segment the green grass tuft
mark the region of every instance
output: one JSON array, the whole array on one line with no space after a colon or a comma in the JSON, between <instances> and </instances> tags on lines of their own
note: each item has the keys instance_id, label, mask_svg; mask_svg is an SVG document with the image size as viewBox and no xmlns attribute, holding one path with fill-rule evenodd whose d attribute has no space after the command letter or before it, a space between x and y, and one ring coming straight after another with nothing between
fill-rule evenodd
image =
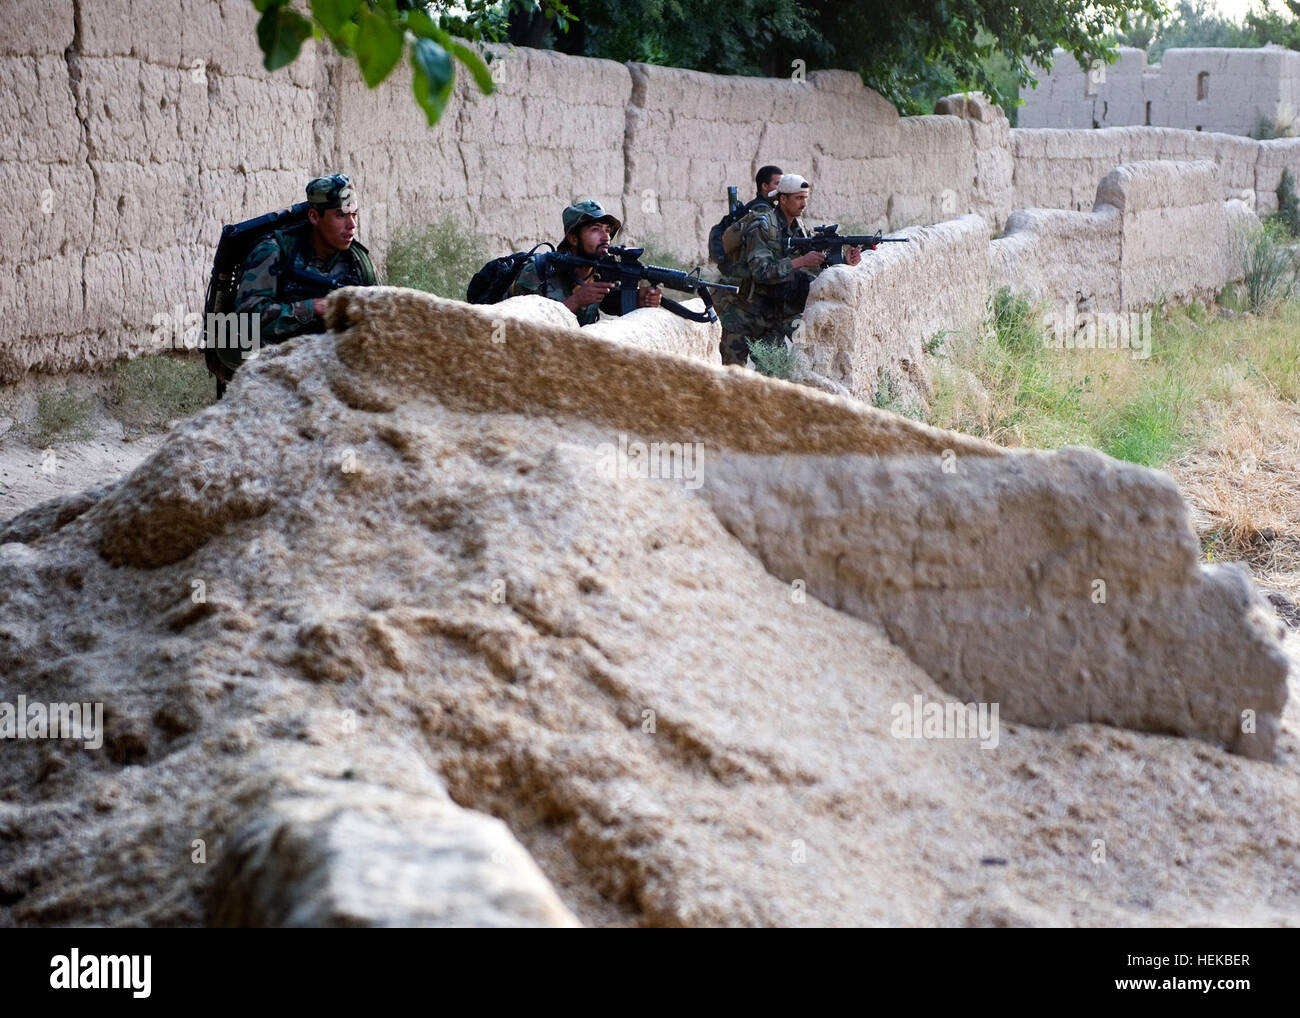
<instances>
[{"instance_id":1,"label":"green grass tuft","mask_svg":"<svg viewBox=\"0 0 1300 1018\"><path fill-rule=\"evenodd\" d=\"M1099 421L1096 430L1096 442L1101 451L1115 458L1152 467L1161 466L1180 450L1186 411L1183 387L1176 384L1145 387L1139 394Z\"/></svg>"},{"instance_id":2,"label":"green grass tuft","mask_svg":"<svg viewBox=\"0 0 1300 1018\"><path fill-rule=\"evenodd\" d=\"M36 448L47 448L56 444L89 440L94 434L93 424L97 400L92 396L81 393L69 386L59 390L51 389L37 393L35 414L22 430L26 439Z\"/></svg>"},{"instance_id":3,"label":"green grass tuft","mask_svg":"<svg viewBox=\"0 0 1300 1018\"><path fill-rule=\"evenodd\" d=\"M191 416L215 401L215 382L199 358L155 355L119 362L114 365L107 403L108 412L122 423L127 434L166 430L172 421Z\"/></svg>"},{"instance_id":4,"label":"green grass tuft","mask_svg":"<svg viewBox=\"0 0 1300 1018\"><path fill-rule=\"evenodd\" d=\"M460 222L451 216L444 216L433 224L399 230L391 243L386 260L386 277L389 284L417 289L450 299L465 300L470 278L492 258L487 241L482 235L466 230Z\"/></svg>"}]
</instances>

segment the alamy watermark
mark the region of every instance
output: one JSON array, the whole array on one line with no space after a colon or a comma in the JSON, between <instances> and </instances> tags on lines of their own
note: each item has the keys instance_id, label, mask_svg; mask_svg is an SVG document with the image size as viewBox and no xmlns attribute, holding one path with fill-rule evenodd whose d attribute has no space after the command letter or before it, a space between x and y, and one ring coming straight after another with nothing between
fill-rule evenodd
<instances>
[{"instance_id":1,"label":"alamy watermark","mask_svg":"<svg viewBox=\"0 0 1300 1018\"><path fill-rule=\"evenodd\" d=\"M1122 313L1080 312L1072 308L1063 314L1050 312L1043 317L1048 334L1045 344L1049 349L1094 349L1131 350L1133 359L1147 359L1151 353L1152 311Z\"/></svg>"},{"instance_id":2,"label":"alamy watermark","mask_svg":"<svg viewBox=\"0 0 1300 1018\"><path fill-rule=\"evenodd\" d=\"M999 703L925 702L922 695L915 694L911 703L898 702L891 709L892 721L890 731L893 737L903 739L978 739L982 749L995 749L999 741Z\"/></svg>"},{"instance_id":3,"label":"alamy watermark","mask_svg":"<svg viewBox=\"0 0 1300 1018\"><path fill-rule=\"evenodd\" d=\"M28 702L26 695L18 695L16 704L0 701L0 739L53 739L84 740L85 749L97 750L103 745L103 703L56 703Z\"/></svg>"},{"instance_id":4,"label":"alamy watermark","mask_svg":"<svg viewBox=\"0 0 1300 1018\"><path fill-rule=\"evenodd\" d=\"M55 989L130 989L133 997L139 999L148 998L151 993L151 955L104 955L88 954L83 956L77 948L72 948L68 955L59 954L51 958L50 988Z\"/></svg>"},{"instance_id":5,"label":"alamy watermark","mask_svg":"<svg viewBox=\"0 0 1300 1018\"><path fill-rule=\"evenodd\" d=\"M253 360L260 351L260 313L223 312L186 312L182 305L176 305L172 310L160 312L152 318L152 335L156 345L188 350L201 349L237 349L243 352L243 360Z\"/></svg>"},{"instance_id":6,"label":"alamy watermark","mask_svg":"<svg viewBox=\"0 0 1300 1018\"><path fill-rule=\"evenodd\" d=\"M704 454L704 443L674 443L629 441L627 434L620 433L617 444L604 442L597 447L598 469L603 476L614 478L631 478L673 480L681 480L687 489L695 490L701 486Z\"/></svg>"}]
</instances>

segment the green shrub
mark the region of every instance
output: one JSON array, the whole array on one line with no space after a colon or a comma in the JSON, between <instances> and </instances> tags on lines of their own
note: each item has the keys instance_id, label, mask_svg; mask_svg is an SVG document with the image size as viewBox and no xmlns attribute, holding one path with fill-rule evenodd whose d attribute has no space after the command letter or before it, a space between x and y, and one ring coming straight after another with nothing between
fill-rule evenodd
<instances>
[{"instance_id":1,"label":"green shrub","mask_svg":"<svg viewBox=\"0 0 1300 1018\"><path fill-rule=\"evenodd\" d=\"M33 419L23 428L24 436L36 448L45 448L58 443L89 440L94 434L93 422L97 400L92 396L80 393L69 386L59 390L43 390L38 393L36 399L36 409Z\"/></svg>"},{"instance_id":2,"label":"green shrub","mask_svg":"<svg viewBox=\"0 0 1300 1018\"><path fill-rule=\"evenodd\" d=\"M1295 191L1294 180L1288 169L1284 168L1277 191L1278 209L1275 215L1276 220L1285 230L1290 239L1300 238L1300 199Z\"/></svg>"},{"instance_id":3,"label":"green shrub","mask_svg":"<svg viewBox=\"0 0 1300 1018\"><path fill-rule=\"evenodd\" d=\"M108 400L109 413L122 423L127 433L165 430L174 420L191 416L215 401L215 384L203 361L196 357L179 357L156 355L118 362L114 365Z\"/></svg>"},{"instance_id":4,"label":"green shrub","mask_svg":"<svg viewBox=\"0 0 1300 1018\"><path fill-rule=\"evenodd\" d=\"M756 370L765 375L791 381L795 381L802 376L805 367L801 353L793 345L753 342L750 348L750 355Z\"/></svg>"},{"instance_id":5,"label":"green shrub","mask_svg":"<svg viewBox=\"0 0 1300 1018\"><path fill-rule=\"evenodd\" d=\"M1243 301L1246 309L1256 313L1267 311L1292 295L1296 279L1296 269L1292 253L1284 242L1284 231L1275 223L1248 232L1245 238L1243 268Z\"/></svg>"},{"instance_id":6,"label":"green shrub","mask_svg":"<svg viewBox=\"0 0 1300 1018\"><path fill-rule=\"evenodd\" d=\"M482 235L466 230L453 216L447 215L427 226L400 229L393 238L386 260L386 276L388 284L421 290L446 298L464 300L470 279L491 257L487 241Z\"/></svg>"}]
</instances>

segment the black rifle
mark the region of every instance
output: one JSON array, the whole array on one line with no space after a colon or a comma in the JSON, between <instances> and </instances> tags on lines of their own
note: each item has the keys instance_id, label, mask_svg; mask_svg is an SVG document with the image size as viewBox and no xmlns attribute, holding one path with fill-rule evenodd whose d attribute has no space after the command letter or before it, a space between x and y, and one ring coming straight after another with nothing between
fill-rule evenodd
<instances>
[{"instance_id":1,"label":"black rifle","mask_svg":"<svg viewBox=\"0 0 1300 1018\"><path fill-rule=\"evenodd\" d=\"M880 231L873 235L856 235L844 236L838 234L838 223L816 227L809 237L792 237L787 240L786 254L797 255L812 251L833 251L841 254L844 246L856 246L872 250L880 243L891 242L909 242L907 238L884 237Z\"/></svg>"},{"instance_id":2,"label":"black rifle","mask_svg":"<svg viewBox=\"0 0 1300 1018\"><path fill-rule=\"evenodd\" d=\"M287 277L292 281L309 287L324 288L327 292L347 286L357 285L360 281L355 272L351 272L348 277L341 279L336 279L316 270L304 267L291 269Z\"/></svg>"},{"instance_id":3,"label":"black rifle","mask_svg":"<svg viewBox=\"0 0 1300 1018\"><path fill-rule=\"evenodd\" d=\"M742 204L739 200L738 195L738 189L735 185L727 187L728 203L729 214L734 216L738 209L742 208Z\"/></svg>"},{"instance_id":4,"label":"black rifle","mask_svg":"<svg viewBox=\"0 0 1300 1018\"><path fill-rule=\"evenodd\" d=\"M705 304L705 312L690 311L677 302L664 298L660 305L680 317L699 322L715 322L717 318L711 294L713 290L738 292L738 287L702 279L699 267L689 273L653 265L645 265L638 261L644 249L610 246L606 258L594 259L558 252L540 254L540 274L544 284L546 274L553 265L577 269L592 269L596 281L617 283L621 301L619 314L627 314L636 309L638 283L644 279L653 285L699 295Z\"/></svg>"}]
</instances>

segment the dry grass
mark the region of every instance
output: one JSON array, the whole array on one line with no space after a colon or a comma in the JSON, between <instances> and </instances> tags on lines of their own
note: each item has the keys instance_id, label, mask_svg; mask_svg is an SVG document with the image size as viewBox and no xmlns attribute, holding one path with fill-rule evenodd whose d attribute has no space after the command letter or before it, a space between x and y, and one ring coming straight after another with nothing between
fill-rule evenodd
<instances>
[{"instance_id":1,"label":"dry grass","mask_svg":"<svg viewBox=\"0 0 1300 1018\"><path fill-rule=\"evenodd\" d=\"M1119 458L1169 470L1187 497L1207 561L1244 561L1261 581L1300 597L1300 302L1286 301L1271 314L1224 317L1198 306L1170 310L1153 318L1151 356L1143 360L1119 351L1046 349L1037 309L1005 303L991 306L993 325L980 340L946 352L934 361L935 396L930 405L930 423L986 437L1005 445L1056 448L1071 444L1090 445Z\"/></svg>"},{"instance_id":2,"label":"dry grass","mask_svg":"<svg viewBox=\"0 0 1300 1018\"><path fill-rule=\"evenodd\" d=\"M1259 579L1300 595L1300 408L1293 403L1257 396L1223 409L1214 426L1222 440L1215 446L1199 450L1167 468L1192 506L1192 517L1208 561L1243 561Z\"/></svg>"}]
</instances>

